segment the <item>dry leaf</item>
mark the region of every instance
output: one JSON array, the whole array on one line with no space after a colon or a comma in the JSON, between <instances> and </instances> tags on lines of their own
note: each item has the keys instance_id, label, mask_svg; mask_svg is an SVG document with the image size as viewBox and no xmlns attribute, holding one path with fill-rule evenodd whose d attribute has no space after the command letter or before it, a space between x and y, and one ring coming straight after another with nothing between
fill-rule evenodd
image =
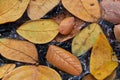
<instances>
[{"instance_id":1,"label":"dry leaf","mask_svg":"<svg viewBox=\"0 0 120 80\"><path fill-rule=\"evenodd\" d=\"M27 7L30 0L0 0L0 24L2 24L7 22L11 22L15 21L21 17L25 11Z\"/></svg>"},{"instance_id":2,"label":"dry leaf","mask_svg":"<svg viewBox=\"0 0 120 80\"><path fill-rule=\"evenodd\" d=\"M60 0L31 0L27 10L28 15L30 19L35 20L40 18L44 16L45 15L56 6L59 4Z\"/></svg>"},{"instance_id":3,"label":"dry leaf","mask_svg":"<svg viewBox=\"0 0 120 80\"><path fill-rule=\"evenodd\" d=\"M0 78L4 77L4 76L14 69L16 66L15 64L5 64L1 66L0 67Z\"/></svg>"},{"instance_id":4,"label":"dry leaf","mask_svg":"<svg viewBox=\"0 0 120 80\"><path fill-rule=\"evenodd\" d=\"M90 74L88 74L81 79L83 80L97 80Z\"/></svg>"},{"instance_id":5,"label":"dry leaf","mask_svg":"<svg viewBox=\"0 0 120 80\"><path fill-rule=\"evenodd\" d=\"M94 24L91 24L85 28L73 39L72 44L72 53L77 56L79 56L83 54L91 48L95 42L100 33L102 33L102 31L100 27L97 23L92 23Z\"/></svg>"},{"instance_id":6,"label":"dry leaf","mask_svg":"<svg viewBox=\"0 0 120 80\"><path fill-rule=\"evenodd\" d=\"M56 36L55 41L59 42L63 42L72 38L80 32L81 27L82 28L81 24L82 25L85 23L79 19L75 17L75 24L73 29L71 33L68 35L64 35L58 34L60 35ZM72 16L69 12L65 10L65 11L62 12L57 15L58 16L53 17L54 21L55 20L59 25L63 19L69 17L73 17L75 16Z\"/></svg>"},{"instance_id":7,"label":"dry leaf","mask_svg":"<svg viewBox=\"0 0 120 80\"><path fill-rule=\"evenodd\" d=\"M54 66L62 70L63 71L64 71L72 75L76 75L76 76L80 75L82 71L82 67L80 61L76 58L78 57L76 57L69 52L59 47L52 45L50 45L48 50L47 53L46 57L49 63L50 63Z\"/></svg>"},{"instance_id":8,"label":"dry leaf","mask_svg":"<svg viewBox=\"0 0 120 80\"><path fill-rule=\"evenodd\" d=\"M120 42L120 25L115 25L114 30L115 38L118 39L116 40Z\"/></svg>"},{"instance_id":9,"label":"dry leaf","mask_svg":"<svg viewBox=\"0 0 120 80\"><path fill-rule=\"evenodd\" d=\"M114 70L111 75L106 78L105 80L114 80L116 76L116 70Z\"/></svg>"},{"instance_id":10,"label":"dry leaf","mask_svg":"<svg viewBox=\"0 0 120 80\"><path fill-rule=\"evenodd\" d=\"M93 76L97 79L99 80L103 80L104 79L112 73L118 65L118 62L113 61L112 58L117 59L116 55L113 53L113 49L111 47L104 34L102 33L101 33L95 43L93 47L90 59L90 71Z\"/></svg>"},{"instance_id":11,"label":"dry leaf","mask_svg":"<svg viewBox=\"0 0 120 80\"><path fill-rule=\"evenodd\" d=\"M102 18L106 20L115 24L116 24L120 23L120 17L119 19L120 15L120 5L119 7L120 3L120 0L102 0L101 4L102 14Z\"/></svg>"},{"instance_id":12,"label":"dry leaf","mask_svg":"<svg viewBox=\"0 0 120 80\"><path fill-rule=\"evenodd\" d=\"M32 66L28 65L30 66L22 66L15 69L6 75L2 80L17 80L15 79L20 80L62 80L60 76L56 71L51 68L44 66Z\"/></svg>"},{"instance_id":13,"label":"dry leaf","mask_svg":"<svg viewBox=\"0 0 120 80\"><path fill-rule=\"evenodd\" d=\"M1 40L0 38L0 51L1 55L8 59L22 62L30 63L34 64L38 62L38 54L36 48L33 44L26 41L23 41L11 39L2 38Z\"/></svg>"},{"instance_id":14,"label":"dry leaf","mask_svg":"<svg viewBox=\"0 0 120 80\"><path fill-rule=\"evenodd\" d=\"M65 8L71 13L77 17L85 21L90 22L96 22L101 16L100 7L98 1L99 0L78 0L72 1L74 0L62 0L62 3Z\"/></svg>"},{"instance_id":15,"label":"dry leaf","mask_svg":"<svg viewBox=\"0 0 120 80\"><path fill-rule=\"evenodd\" d=\"M47 43L54 39L59 32L58 29L58 24L54 21L50 19L40 19L42 20L30 21L25 23L17 29L17 33L26 39L34 43L42 44Z\"/></svg>"}]
</instances>

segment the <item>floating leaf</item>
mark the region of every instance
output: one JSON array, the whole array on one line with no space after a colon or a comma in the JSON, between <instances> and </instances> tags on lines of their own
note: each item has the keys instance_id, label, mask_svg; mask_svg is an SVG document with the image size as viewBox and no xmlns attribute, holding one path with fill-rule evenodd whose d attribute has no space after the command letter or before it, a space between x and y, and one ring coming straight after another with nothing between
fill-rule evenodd
<instances>
[{"instance_id":1,"label":"floating leaf","mask_svg":"<svg viewBox=\"0 0 120 80\"><path fill-rule=\"evenodd\" d=\"M58 29L58 24L52 20L50 19L44 19L40 20L32 21L27 22L21 26L17 29L17 33L26 39L34 43L42 44L47 43L54 39L54 38L58 33L59 32Z\"/></svg>"},{"instance_id":2,"label":"floating leaf","mask_svg":"<svg viewBox=\"0 0 120 80\"><path fill-rule=\"evenodd\" d=\"M82 67L80 61L76 58L78 57L76 57L69 52L59 47L52 45L50 45L48 50L47 53L46 57L49 63L50 63L54 66L62 70L63 71L64 71L70 74L75 75L77 76L81 74L82 70Z\"/></svg>"},{"instance_id":3,"label":"floating leaf","mask_svg":"<svg viewBox=\"0 0 120 80\"><path fill-rule=\"evenodd\" d=\"M119 19L120 13L120 5L119 7L120 3L120 0L102 0L100 4L101 4L102 14L102 18L106 20L115 24L116 24L120 23L120 17Z\"/></svg>"},{"instance_id":4,"label":"floating leaf","mask_svg":"<svg viewBox=\"0 0 120 80\"><path fill-rule=\"evenodd\" d=\"M14 64L5 64L1 66L0 67L0 78L4 77L4 76L14 69L16 65Z\"/></svg>"},{"instance_id":5,"label":"floating leaf","mask_svg":"<svg viewBox=\"0 0 120 80\"><path fill-rule=\"evenodd\" d=\"M77 56L79 56L86 52L87 51L92 47L100 33L102 33L102 31L100 27L97 23L92 23L94 24L91 24L85 28L73 39L72 44L72 53Z\"/></svg>"},{"instance_id":6,"label":"floating leaf","mask_svg":"<svg viewBox=\"0 0 120 80\"><path fill-rule=\"evenodd\" d=\"M116 55L113 53L113 49L111 47L104 34L102 33L101 33L95 43L93 47L90 59L90 71L93 76L97 79L99 80L103 80L104 79L112 73L118 65L118 62L113 61L112 58L116 58L117 59Z\"/></svg>"},{"instance_id":7,"label":"floating leaf","mask_svg":"<svg viewBox=\"0 0 120 80\"><path fill-rule=\"evenodd\" d=\"M33 20L39 19L40 18L44 16L45 15L57 5L59 4L60 0L31 0L29 5L28 8L27 12L29 17Z\"/></svg>"},{"instance_id":8,"label":"floating leaf","mask_svg":"<svg viewBox=\"0 0 120 80\"><path fill-rule=\"evenodd\" d=\"M8 59L22 62L31 63L35 64L38 60L38 56L37 51L34 45L33 44L26 41L23 41L11 39L2 38L1 40L0 38L0 51L1 55Z\"/></svg>"},{"instance_id":9,"label":"floating leaf","mask_svg":"<svg viewBox=\"0 0 120 80\"><path fill-rule=\"evenodd\" d=\"M15 69L6 75L2 80L17 80L15 79L20 80L62 80L60 76L56 71L51 68L44 66L32 66L28 65L30 66L22 66Z\"/></svg>"},{"instance_id":10,"label":"floating leaf","mask_svg":"<svg viewBox=\"0 0 120 80\"><path fill-rule=\"evenodd\" d=\"M57 36L56 37L54 40L58 42L63 42L72 38L77 35L80 31L80 29L83 27L81 26L85 23L83 21L75 17L74 16L75 20L75 24L74 27L72 31L69 35L64 35L60 34ZM63 19L69 17L73 17L68 11L64 10L64 11L58 14L58 15L52 18L55 20L59 25Z\"/></svg>"},{"instance_id":11,"label":"floating leaf","mask_svg":"<svg viewBox=\"0 0 120 80\"><path fill-rule=\"evenodd\" d=\"M21 17L25 11L27 7L30 0L0 0L0 24L2 24L7 22L11 22L15 21Z\"/></svg>"},{"instance_id":12,"label":"floating leaf","mask_svg":"<svg viewBox=\"0 0 120 80\"><path fill-rule=\"evenodd\" d=\"M62 3L65 8L71 13L77 17L85 21L92 22L96 22L101 16L100 7L98 1L99 0L88 0L90 1L86 0L74 0L76 1L70 0L62 0Z\"/></svg>"}]
</instances>

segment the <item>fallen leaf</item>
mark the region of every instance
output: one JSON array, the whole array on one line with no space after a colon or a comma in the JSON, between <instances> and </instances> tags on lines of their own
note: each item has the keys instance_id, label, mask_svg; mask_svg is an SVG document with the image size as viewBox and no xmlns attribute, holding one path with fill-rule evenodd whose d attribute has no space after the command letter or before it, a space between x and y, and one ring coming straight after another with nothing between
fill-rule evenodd
<instances>
[{"instance_id":1,"label":"fallen leaf","mask_svg":"<svg viewBox=\"0 0 120 80\"><path fill-rule=\"evenodd\" d=\"M4 77L4 76L14 69L16 66L15 64L5 64L1 66L0 67L0 78Z\"/></svg>"},{"instance_id":2,"label":"fallen leaf","mask_svg":"<svg viewBox=\"0 0 120 80\"><path fill-rule=\"evenodd\" d=\"M84 80L97 80L90 74L88 74L86 75L81 79Z\"/></svg>"},{"instance_id":3,"label":"fallen leaf","mask_svg":"<svg viewBox=\"0 0 120 80\"><path fill-rule=\"evenodd\" d=\"M103 80L104 79L112 73L118 65L118 64L119 63L112 60L113 56L115 60L115 57L117 59L116 55L113 53L113 50L104 34L102 33L101 33L95 43L93 47L90 59L90 71L93 76L97 79L99 80Z\"/></svg>"},{"instance_id":4,"label":"fallen leaf","mask_svg":"<svg viewBox=\"0 0 120 80\"><path fill-rule=\"evenodd\" d=\"M114 32L115 38L118 39L116 40L120 42L120 24L116 25L114 27Z\"/></svg>"},{"instance_id":5,"label":"fallen leaf","mask_svg":"<svg viewBox=\"0 0 120 80\"><path fill-rule=\"evenodd\" d=\"M8 59L22 62L30 63L34 64L38 62L38 54L36 48L33 44L26 41L17 40L11 39L2 38L1 40L0 38L0 52L2 56Z\"/></svg>"},{"instance_id":6,"label":"fallen leaf","mask_svg":"<svg viewBox=\"0 0 120 80\"><path fill-rule=\"evenodd\" d=\"M31 0L28 7L27 12L30 19L34 20L39 19L44 16L51 10L56 6L59 4L60 0Z\"/></svg>"},{"instance_id":7,"label":"fallen leaf","mask_svg":"<svg viewBox=\"0 0 120 80\"><path fill-rule=\"evenodd\" d=\"M71 13L77 17L85 21L90 22L95 22L101 17L100 6L99 5L98 0L88 0L90 1L86 0L74 0L76 1L70 0L62 0L62 3L65 8Z\"/></svg>"},{"instance_id":8,"label":"fallen leaf","mask_svg":"<svg viewBox=\"0 0 120 80\"><path fill-rule=\"evenodd\" d=\"M82 67L80 61L76 58L78 57L76 57L69 52L59 47L52 45L50 45L48 50L47 53L46 58L49 63L63 71L64 71L72 75L76 75L76 76L80 75L82 71Z\"/></svg>"},{"instance_id":9,"label":"fallen leaf","mask_svg":"<svg viewBox=\"0 0 120 80\"><path fill-rule=\"evenodd\" d=\"M27 7L30 0L0 0L0 24L2 24L7 22L11 22L15 21L21 17L25 11Z\"/></svg>"},{"instance_id":10,"label":"fallen leaf","mask_svg":"<svg viewBox=\"0 0 120 80\"><path fill-rule=\"evenodd\" d=\"M116 76L116 70L114 70L111 75L106 78L105 80L114 80Z\"/></svg>"},{"instance_id":11,"label":"fallen leaf","mask_svg":"<svg viewBox=\"0 0 120 80\"><path fill-rule=\"evenodd\" d=\"M59 32L58 29L58 24L54 21L51 19L40 19L42 20L30 21L29 21L25 23L17 29L17 33L23 37L24 38L34 43L41 44L47 43L54 39Z\"/></svg>"},{"instance_id":12,"label":"fallen leaf","mask_svg":"<svg viewBox=\"0 0 120 80\"><path fill-rule=\"evenodd\" d=\"M120 17L119 19L120 15L120 5L119 7L120 3L120 0L102 0L101 4L100 2L102 13L102 18L106 20L115 24L116 24L120 23Z\"/></svg>"},{"instance_id":13,"label":"fallen leaf","mask_svg":"<svg viewBox=\"0 0 120 80\"><path fill-rule=\"evenodd\" d=\"M4 77L3 78L2 80L17 80L15 79L20 80L62 80L60 76L56 71L51 68L44 66L34 66L31 65L27 66L22 66L15 69L9 73Z\"/></svg>"},{"instance_id":14,"label":"fallen leaf","mask_svg":"<svg viewBox=\"0 0 120 80\"><path fill-rule=\"evenodd\" d=\"M94 24L91 24L82 30L81 31L77 36L76 35L72 42L72 52L74 55L79 56L85 53L86 52L92 47L100 33L103 33L101 28L100 27L97 23L92 23Z\"/></svg>"},{"instance_id":15,"label":"fallen leaf","mask_svg":"<svg viewBox=\"0 0 120 80\"><path fill-rule=\"evenodd\" d=\"M63 42L68 40L72 38L77 35L80 31L80 29L83 27L81 26L85 23L83 21L71 15L68 11L64 10L64 11L58 14L58 15L52 18L59 24L60 24L63 19L69 17L74 17L75 19L75 23L74 27L72 31L69 35L67 35L57 34L59 35L55 37L57 38L53 39L58 42Z\"/></svg>"}]
</instances>

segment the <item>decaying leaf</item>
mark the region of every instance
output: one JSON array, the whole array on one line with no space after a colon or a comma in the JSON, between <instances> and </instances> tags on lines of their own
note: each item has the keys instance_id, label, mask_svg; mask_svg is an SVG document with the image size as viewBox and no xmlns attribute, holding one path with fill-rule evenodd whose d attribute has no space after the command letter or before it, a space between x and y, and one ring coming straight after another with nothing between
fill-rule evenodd
<instances>
[{"instance_id":1,"label":"decaying leaf","mask_svg":"<svg viewBox=\"0 0 120 80\"><path fill-rule=\"evenodd\" d=\"M120 42L120 23L119 25L115 25L114 28L114 30L115 38L118 39L116 40Z\"/></svg>"},{"instance_id":2,"label":"decaying leaf","mask_svg":"<svg viewBox=\"0 0 120 80\"><path fill-rule=\"evenodd\" d=\"M72 38L79 33L81 28L83 27L81 26L85 23L83 21L71 15L68 11L64 10L64 11L58 14L57 16L53 17L54 20L59 24L60 24L62 20L68 17L74 17L75 19L75 23L74 27L72 31L69 35L64 35L60 34L57 36L56 37L54 40L58 42L63 42Z\"/></svg>"},{"instance_id":3,"label":"decaying leaf","mask_svg":"<svg viewBox=\"0 0 120 80\"><path fill-rule=\"evenodd\" d=\"M62 80L60 76L56 71L51 68L44 66L34 66L28 65L30 66L22 66L15 69L9 73L4 77L3 78L2 80L17 80L15 79L20 80Z\"/></svg>"},{"instance_id":4,"label":"decaying leaf","mask_svg":"<svg viewBox=\"0 0 120 80\"><path fill-rule=\"evenodd\" d=\"M47 53L46 57L49 63L50 63L54 66L62 70L63 71L64 71L72 75L76 75L76 76L80 75L82 71L82 67L80 61L76 58L78 57L76 57L69 52L59 47L52 45L50 45L48 50Z\"/></svg>"},{"instance_id":5,"label":"decaying leaf","mask_svg":"<svg viewBox=\"0 0 120 80\"><path fill-rule=\"evenodd\" d=\"M33 44L26 41L23 41L11 39L2 38L1 40L0 38L0 54L6 58L12 60L23 62L30 63L34 64L38 62L38 56L37 51L34 45Z\"/></svg>"},{"instance_id":6,"label":"decaying leaf","mask_svg":"<svg viewBox=\"0 0 120 80\"><path fill-rule=\"evenodd\" d=\"M103 80L104 79L112 73L118 65L118 62L113 61L112 58L117 59L116 55L113 53L113 50L106 38L104 34L102 33L101 33L95 43L93 47L90 59L90 71L93 76L97 79L99 80Z\"/></svg>"},{"instance_id":7,"label":"decaying leaf","mask_svg":"<svg viewBox=\"0 0 120 80\"><path fill-rule=\"evenodd\" d=\"M11 22L15 21L21 17L25 11L27 7L30 0L0 0L0 24L2 24L7 22Z\"/></svg>"},{"instance_id":8,"label":"decaying leaf","mask_svg":"<svg viewBox=\"0 0 120 80\"><path fill-rule=\"evenodd\" d=\"M17 33L26 39L34 43L42 44L47 43L54 39L59 32L58 29L58 24L54 21L50 19L40 19L42 20L30 21L29 21L25 23L17 29Z\"/></svg>"},{"instance_id":9,"label":"decaying leaf","mask_svg":"<svg viewBox=\"0 0 120 80\"><path fill-rule=\"evenodd\" d=\"M30 19L34 20L38 19L42 17L55 7L55 6L59 4L60 0L31 0L27 10L28 15L30 18Z\"/></svg>"},{"instance_id":10,"label":"decaying leaf","mask_svg":"<svg viewBox=\"0 0 120 80\"><path fill-rule=\"evenodd\" d=\"M90 74L88 74L81 79L83 80L97 80Z\"/></svg>"},{"instance_id":11,"label":"decaying leaf","mask_svg":"<svg viewBox=\"0 0 120 80\"><path fill-rule=\"evenodd\" d=\"M72 43L72 53L77 56L79 56L86 52L87 51L92 47L100 33L103 33L100 27L97 23L92 23L94 24L91 24L82 30L81 31L73 40Z\"/></svg>"},{"instance_id":12,"label":"decaying leaf","mask_svg":"<svg viewBox=\"0 0 120 80\"><path fill-rule=\"evenodd\" d=\"M4 76L14 69L16 66L15 64L5 64L1 66L0 67L0 78L4 77Z\"/></svg>"},{"instance_id":13,"label":"decaying leaf","mask_svg":"<svg viewBox=\"0 0 120 80\"><path fill-rule=\"evenodd\" d=\"M71 0L62 0L62 3L65 8L71 13L77 17L85 21L90 22L96 22L101 16L100 7L98 1L99 0L73 0L75 1Z\"/></svg>"},{"instance_id":14,"label":"decaying leaf","mask_svg":"<svg viewBox=\"0 0 120 80\"><path fill-rule=\"evenodd\" d=\"M99 4L101 4L102 14L102 18L106 20L115 24L116 24L120 23L120 17L119 19L120 15L120 5L119 7L120 3L120 0L101 0L103 1Z\"/></svg>"}]
</instances>

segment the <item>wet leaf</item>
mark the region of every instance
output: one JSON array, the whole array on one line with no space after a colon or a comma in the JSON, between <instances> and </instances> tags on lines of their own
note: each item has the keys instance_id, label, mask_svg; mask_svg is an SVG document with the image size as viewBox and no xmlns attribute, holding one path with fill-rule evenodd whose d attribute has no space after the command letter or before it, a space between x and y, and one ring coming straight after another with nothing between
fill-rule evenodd
<instances>
[{"instance_id":1,"label":"wet leaf","mask_svg":"<svg viewBox=\"0 0 120 80\"><path fill-rule=\"evenodd\" d=\"M29 19L35 20L40 18L44 16L45 15L57 5L59 4L60 0L31 0L29 5L28 8L27 12L29 17L31 18Z\"/></svg>"},{"instance_id":2,"label":"wet leaf","mask_svg":"<svg viewBox=\"0 0 120 80\"><path fill-rule=\"evenodd\" d=\"M74 0L76 1L70 0L62 0L62 3L65 8L71 13L77 17L85 21L90 22L95 22L101 17L100 8L98 1L99 0L88 0L90 1L86 0Z\"/></svg>"},{"instance_id":3,"label":"wet leaf","mask_svg":"<svg viewBox=\"0 0 120 80\"><path fill-rule=\"evenodd\" d=\"M23 37L24 38L34 43L41 44L47 43L54 39L58 33L59 32L58 29L58 24L54 21L50 19L41 19L43 20L30 21L25 23L17 29L17 33Z\"/></svg>"},{"instance_id":4,"label":"wet leaf","mask_svg":"<svg viewBox=\"0 0 120 80\"><path fill-rule=\"evenodd\" d=\"M80 75L82 71L82 67L80 61L76 58L78 57L76 57L69 52L59 47L52 45L50 45L48 50L47 53L46 57L49 63L50 63L54 66L60 69L61 70L66 72L72 75L76 75L76 76Z\"/></svg>"},{"instance_id":5,"label":"wet leaf","mask_svg":"<svg viewBox=\"0 0 120 80\"><path fill-rule=\"evenodd\" d=\"M33 44L26 41L17 40L11 39L2 38L1 40L0 38L0 52L2 56L8 59L22 62L30 63L34 64L38 62L38 54L36 49L34 45Z\"/></svg>"},{"instance_id":6,"label":"wet leaf","mask_svg":"<svg viewBox=\"0 0 120 80\"><path fill-rule=\"evenodd\" d=\"M84 25L84 22L77 18L73 16L67 11L66 10L62 12L57 15L58 16L53 17L54 20L59 24L60 24L62 20L68 17L74 17L75 19L75 23L74 27L72 31L69 35L64 35L60 34L57 36L56 37L54 40L58 42L63 42L72 38L77 35L80 31L80 28L81 30L83 23Z\"/></svg>"},{"instance_id":7,"label":"wet leaf","mask_svg":"<svg viewBox=\"0 0 120 80\"><path fill-rule=\"evenodd\" d=\"M72 43L72 53L77 56L79 56L83 54L91 48L95 42L100 33L102 33L102 31L100 27L97 23L92 23L94 24L91 24L82 30L81 31L73 40Z\"/></svg>"},{"instance_id":8,"label":"wet leaf","mask_svg":"<svg viewBox=\"0 0 120 80\"><path fill-rule=\"evenodd\" d=\"M103 33L101 33L95 43L93 47L90 59L90 71L93 76L97 79L99 80L103 80L104 79L112 73L118 65L118 62L113 61L112 58L117 59L116 55L113 53L113 50L108 41Z\"/></svg>"},{"instance_id":9,"label":"wet leaf","mask_svg":"<svg viewBox=\"0 0 120 80\"><path fill-rule=\"evenodd\" d=\"M120 15L120 5L119 7L120 3L120 0L102 0L101 4L102 14L102 18L106 20L115 24L116 24L120 23L120 17L119 19Z\"/></svg>"},{"instance_id":10,"label":"wet leaf","mask_svg":"<svg viewBox=\"0 0 120 80\"><path fill-rule=\"evenodd\" d=\"M0 0L0 24L2 24L7 22L11 22L15 21L21 17L25 11L27 7L30 0Z\"/></svg>"},{"instance_id":11,"label":"wet leaf","mask_svg":"<svg viewBox=\"0 0 120 80\"><path fill-rule=\"evenodd\" d=\"M17 80L15 79L20 80L62 80L60 76L56 71L51 68L44 66L32 66L28 65L30 66L22 66L15 69L6 75L2 80Z\"/></svg>"},{"instance_id":12,"label":"wet leaf","mask_svg":"<svg viewBox=\"0 0 120 80\"><path fill-rule=\"evenodd\" d=\"M97 80L90 74L88 74L81 79L83 80Z\"/></svg>"},{"instance_id":13,"label":"wet leaf","mask_svg":"<svg viewBox=\"0 0 120 80\"><path fill-rule=\"evenodd\" d=\"M114 32L115 38L118 39L116 40L120 42L120 25L118 24L119 25L115 25L114 28Z\"/></svg>"},{"instance_id":14,"label":"wet leaf","mask_svg":"<svg viewBox=\"0 0 120 80\"><path fill-rule=\"evenodd\" d=\"M0 78L4 77L4 76L14 69L16 65L14 64L5 64L1 66L0 67Z\"/></svg>"},{"instance_id":15,"label":"wet leaf","mask_svg":"<svg viewBox=\"0 0 120 80\"><path fill-rule=\"evenodd\" d=\"M111 75L106 78L105 80L114 80L116 76L116 70L114 70Z\"/></svg>"}]
</instances>

